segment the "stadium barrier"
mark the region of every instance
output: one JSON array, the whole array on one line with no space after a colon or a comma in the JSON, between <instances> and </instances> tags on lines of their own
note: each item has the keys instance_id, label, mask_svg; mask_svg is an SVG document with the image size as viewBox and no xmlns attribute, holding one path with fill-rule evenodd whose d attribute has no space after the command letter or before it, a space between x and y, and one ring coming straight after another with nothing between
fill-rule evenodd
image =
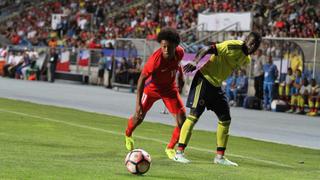
<instances>
[{"instance_id":1,"label":"stadium barrier","mask_svg":"<svg viewBox=\"0 0 320 180\"><path fill-rule=\"evenodd\" d=\"M71 79L66 75L72 76L74 80L86 82L90 84L97 84L97 79L99 58L99 54L102 53L108 59L105 66L106 71L112 71L112 82L115 87L122 88L135 88L135 84L127 80L124 82L117 82L116 75L116 71L121 65L121 61L124 57L128 62L135 58L141 58L141 69L148 58L159 46L157 42L144 39L136 39L120 38L115 41L115 49L87 49L65 48L57 48L59 55L59 60L57 67L58 78ZM279 70L279 77L278 82L283 80L289 66L296 64L302 69L305 76L316 79L319 84L320 80L320 50L319 39L285 38L264 38L260 47L266 56L272 56L274 62L277 66ZM46 68L47 59L49 52L49 48L45 47L41 47L9 46L8 51L16 52L19 51L35 51L43 55L38 57L37 62L44 72ZM250 80L249 83L248 94L253 96L254 92L252 71L253 73L253 67L252 64L247 68L247 74ZM186 83L183 91L186 95L193 77L193 73L185 75ZM182 63L183 65L192 60L195 54L190 53L185 53ZM106 86L109 73L105 73L104 84ZM200 63L204 63L209 56L204 58ZM113 57L115 61L111 61Z\"/></svg>"}]
</instances>

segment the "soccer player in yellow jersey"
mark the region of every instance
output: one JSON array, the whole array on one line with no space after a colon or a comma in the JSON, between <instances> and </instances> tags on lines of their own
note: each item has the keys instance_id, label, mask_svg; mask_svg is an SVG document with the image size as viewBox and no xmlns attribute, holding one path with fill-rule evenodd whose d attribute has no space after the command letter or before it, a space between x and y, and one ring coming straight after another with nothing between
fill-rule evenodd
<instances>
[{"instance_id":1,"label":"soccer player in yellow jersey","mask_svg":"<svg viewBox=\"0 0 320 180\"><path fill-rule=\"evenodd\" d=\"M216 156L213 163L231 166L238 166L237 164L225 158L224 155L228 140L228 135L230 123L231 123L230 110L225 92L221 88L222 81L224 81L234 70L247 65L251 62L250 54L253 54L258 48L261 42L261 36L257 33L251 32L244 41L238 40L230 40L202 48L196 55L195 59L191 62L184 66L184 72L191 72L196 70L197 63L207 54L212 54L209 60L196 73L191 86L186 106L190 108L190 113L188 116L181 129L178 148L174 160L178 162L185 163L191 162L184 157L184 151L190 139L193 127L206 108L215 112L215 113L219 119L216 133L217 135L217 147Z\"/></svg>"}]
</instances>

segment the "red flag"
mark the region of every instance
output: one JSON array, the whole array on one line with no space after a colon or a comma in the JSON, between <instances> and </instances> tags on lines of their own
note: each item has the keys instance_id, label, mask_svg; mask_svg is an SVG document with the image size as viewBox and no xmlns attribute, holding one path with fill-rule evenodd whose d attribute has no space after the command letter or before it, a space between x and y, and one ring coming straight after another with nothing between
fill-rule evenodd
<instances>
[{"instance_id":1,"label":"red flag","mask_svg":"<svg viewBox=\"0 0 320 180\"><path fill-rule=\"evenodd\" d=\"M70 53L69 51L65 51L61 53L61 57L60 61L58 61L57 65L56 70L59 71L69 72L70 70L70 60L69 62L70 58Z\"/></svg>"},{"instance_id":2,"label":"red flag","mask_svg":"<svg viewBox=\"0 0 320 180\"><path fill-rule=\"evenodd\" d=\"M90 57L90 51L88 50L80 50L78 58L79 58L78 61L79 66L88 66Z\"/></svg>"}]
</instances>

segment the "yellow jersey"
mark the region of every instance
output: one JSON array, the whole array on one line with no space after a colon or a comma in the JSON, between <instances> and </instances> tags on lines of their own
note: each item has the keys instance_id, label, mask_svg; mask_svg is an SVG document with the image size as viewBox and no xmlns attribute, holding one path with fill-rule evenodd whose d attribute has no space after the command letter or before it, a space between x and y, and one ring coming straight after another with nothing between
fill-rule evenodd
<instances>
[{"instance_id":1,"label":"yellow jersey","mask_svg":"<svg viewBox=\"0 0 320 180\"><path fill-rule=\"evenodd\" d=\"M217 52L218 55L213 55L211 56L209 61L201 68L200 67L200 71L203 75L212 85L217 87L221 86L222 82L227 79L227 78L234 70L247 65L251 62L251 57L248 55L244 54L243 50L242 49L244 42L245 41L237 40L228 40L221 43L216 44Z\"/></svg>"}]
</instances>

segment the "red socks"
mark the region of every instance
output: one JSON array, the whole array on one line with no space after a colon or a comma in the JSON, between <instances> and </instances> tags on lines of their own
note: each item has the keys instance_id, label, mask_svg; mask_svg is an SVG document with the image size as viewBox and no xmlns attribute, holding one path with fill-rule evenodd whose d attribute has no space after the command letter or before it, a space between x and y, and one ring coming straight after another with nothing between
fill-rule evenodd
<instances>
[{"instance_id":1,"label":"red socks","mask_svg":"<svg viewBox=\"0 0 320 180\"><path fill-rule=\"evenodd\" d=\"M224 147L217 147L217 149L216 154L222 156L224 156L226 148Z\"/></svg>"},{"instance_id":2,"label":"red socks","mask_svg":"<svg viewBox=\"0 0 320 180\"><path fill-rule=\"evenodd\" d=\"M132 135L132 133L135 128L133 123L133 119L132 116L130 118L129 116L127 128L125 134L126 132L126 136L131 137Z\"/></svg>"},{"instance_id":3,"label":"red socks","mask_svg":"<svg viewBox=\"0 0 320 180\"><path fill-rule=\"evenodd\" d=\"M170 142L167 146L168 149L173 149L177 142L178 142L180 134L180 129L179 127L175 127L173 131L172 136Z\"/></svg>"},{"instance_id":4,"label":"red socks","mask_svg":"<svg viewBox=\"0 0 320 180\"><path fill-rule=\"evenodd\" d=\"M179 139L180 133L180 129L179 127L175 127L173 131L171 139L168 145L167 146L168 149L173 149L177 143ZM133 121L133 119L131 116L128 120L128 123L127 128L125 132L126 136L131 137L133 132L135 128Z\"/></svg>"}]
</instances>

